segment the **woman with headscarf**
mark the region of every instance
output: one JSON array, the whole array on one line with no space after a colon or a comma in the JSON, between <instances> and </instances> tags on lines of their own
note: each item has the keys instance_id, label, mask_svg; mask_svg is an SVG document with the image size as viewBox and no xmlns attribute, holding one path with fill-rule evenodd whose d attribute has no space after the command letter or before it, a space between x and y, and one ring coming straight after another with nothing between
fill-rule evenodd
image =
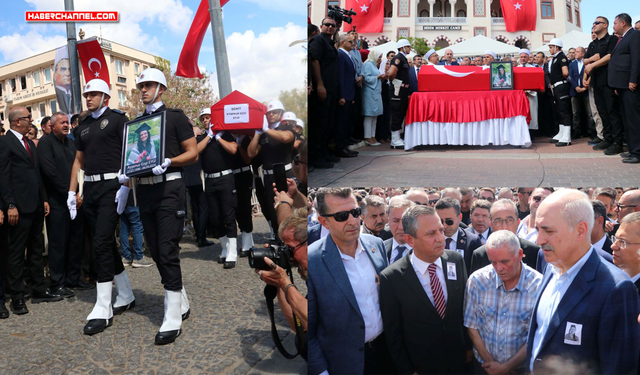
<instances>
[{"instance_id":1,"label":"woman with headscarf","mask_svg":"<svg viewBox=\"0 0 640 375\"><path fill-rule=\"evenodd\" d=\"M154 144L151 140L149 131L151 128L147 123L143 123L135 132L138 134L138 138L137 145L132 149L127 162L128 165L137 164L143 161L153 160L157 158Z\"/></svg>"},{"instance_id":2,"label":"woman with headscarf","mask_svg":"<svg viewBox=\"0 0 640 375\"><path fill-rule=\"evenodd\" d=\"M379 68L382 58L380 51L375 50L371 50L363 67L363 77L364 75L362 94L363 100L362 109L362 113L364 117L364 133L365 143L369 146L378 146L381 144L375 139L377 117L383 114L383 105L381 93L382 91L382 80L387 78L386 74L381 74Z\"/></svg>"}]
</instances>

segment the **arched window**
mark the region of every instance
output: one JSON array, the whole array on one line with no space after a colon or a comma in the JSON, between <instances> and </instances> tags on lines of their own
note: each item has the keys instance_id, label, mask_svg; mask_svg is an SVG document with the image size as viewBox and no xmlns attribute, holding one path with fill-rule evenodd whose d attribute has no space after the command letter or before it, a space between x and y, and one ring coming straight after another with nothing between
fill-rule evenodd
<instances>
[{"instance_id":1,"label":"arched window","mask_svg":"<svg viewBox=\"0 0 640 375\"><path fill-rule=\"evenodd\" d=\"M456 15L457 17L466 18L466 11L461 9L459 10L458 10Z\"/></svg>"},{"instance_id":2,"label":"arched window","mask_svg":"<svg viewBox=\"0 0 640 375\"><path fill-rule=\"evenodd\" d=\"M420 13L420 17L429 17L429 11L427 10L422 10Z\"/></svg>"}]
</instances>

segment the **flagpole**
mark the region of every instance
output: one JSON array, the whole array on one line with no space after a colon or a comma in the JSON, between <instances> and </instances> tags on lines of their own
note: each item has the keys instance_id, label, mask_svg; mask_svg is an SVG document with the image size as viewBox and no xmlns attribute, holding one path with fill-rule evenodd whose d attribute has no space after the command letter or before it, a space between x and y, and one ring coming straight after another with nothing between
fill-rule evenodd
<instances>
[{"instance_id":1,"label":"flagpole","mask_svg":"<svg viewBox=\"0 0 640 375\"><path fill-rule=\"evenodd\" d=\"M209 0L209 9L211 21L211 27L212 31L218 83L220 98L221 99L230 94L232 90L227 52L222 19L222 9L220 4L220 0Z\"/></svg>"},{"instance_id":2,"label":"flagpole","mask_svg":"<svg viewBox=\"0 0 640 375\"><path fill-rule=\"evenodd\" d=\"M68 49L71 79L73 108L69 108L70 112L77 114L82 111L82 105L79 74L79 68L77 52L77 42L75 34L75 22L66 22L67 31ZM74 5L73 0L65 0L65 11L74 11Z\"/></svg>"}]
</instances>

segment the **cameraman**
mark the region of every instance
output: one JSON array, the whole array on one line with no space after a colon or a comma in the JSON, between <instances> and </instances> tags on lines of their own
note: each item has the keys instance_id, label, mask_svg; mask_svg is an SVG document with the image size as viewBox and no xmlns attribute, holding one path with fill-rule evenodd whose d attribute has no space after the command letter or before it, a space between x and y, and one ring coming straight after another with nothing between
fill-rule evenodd
<instances>
[{"instance_id":1,"label":"cameraman","mask_svg":"<svg viewBox=\"0 0 640 375\"><path fill-rule=\"evenodd\" d=\"M264 257L265 263L269 265L272 269L271 271L260 271L256 269L255 272L259 274L262 281L278 288L278 292L277 296L279 305L291 328L295 333L296 329L293 314L298 318L305 332L307 331L307 300L291 282L285 270L272 262L270 258ZM291 248L293 254L292 265L298 268L298 272L303 280L307 280L307 219L308 211L305 206L304 208L295 209L292 214L283 221L279 228L279 235L284 244Z\"/></svg>"}]
</instances>

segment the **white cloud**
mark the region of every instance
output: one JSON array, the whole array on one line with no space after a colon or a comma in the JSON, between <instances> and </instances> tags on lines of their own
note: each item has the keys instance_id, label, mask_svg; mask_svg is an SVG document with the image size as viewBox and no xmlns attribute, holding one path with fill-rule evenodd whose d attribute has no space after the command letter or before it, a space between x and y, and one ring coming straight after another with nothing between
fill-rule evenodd
<instances>
[{"instance_id":1,"label":"white cloud","mask_svg":"<svg viewBox=\"0 0 640 375\"><path fill-rule=\"evenodd\" d=\"M66 42L66 37L61 35L44 36L35 30L31 30L24 34L20 34L16 33L0 37L0 52L3 56L4 60L8 62L12 62L51 50L65 44Z\"/></svg>"},{"instance_id":2,"label":"white cloud","mask_svg":"<svg viewBox=\"0 0 640 375\"><path fill-rule=\"evenodd\" d=\"M269 1L259 0L242 0L245 2L253 4L258 6L263 9L275 11L292 14L302 14L306 15L307 10L306 6L306 2L298 0L273 0Z\"/></svg>"},{"instance_id":3,"label":"white cloud","mask_svg":"<svg viewBox=\"0 0 640 375\"><path fill-rule=\"evenodd\" d=\"M291 42L297 40L305 38L306 29L301 26L290 23L283 27L273 27L268 32L256 36L253 31L247 31L243 33L234 33L226 39L232 87L261 102L265 102L278 97L279 92L303 87L308 65L303 61L306 56L306 51L299 45L288 47ZM206 48L204 42L200 57L200 64L204 63L211 68L215 66L212 46ZM212 86L217 94L217 77L214 71L212 75Z\"/></svg>"}]
</instances>

